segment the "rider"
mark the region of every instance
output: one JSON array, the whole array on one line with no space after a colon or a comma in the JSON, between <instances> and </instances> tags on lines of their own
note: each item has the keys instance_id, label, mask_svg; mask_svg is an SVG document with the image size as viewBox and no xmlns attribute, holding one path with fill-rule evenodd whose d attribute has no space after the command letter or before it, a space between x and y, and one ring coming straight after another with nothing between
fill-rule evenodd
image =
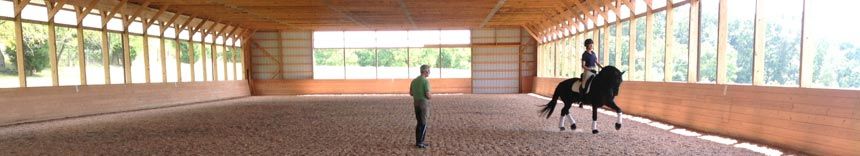
<instances>
[{"instance_id":1,"label":"rider","mask_svg":"<svg viewBox=\"0 0 860 156\"><path fill-rule=\"evenodd\" d=\"M582 55L582 63L581 67L583 71L581 78L581 85L586 87L586 83L591 76L597 73L597 68L603 68L603 65L599 63L597 56L593 50L593 40L591 39L586 39L584 43L585 48L586 46L586 50Z\"/></svg>"}]
</instances>

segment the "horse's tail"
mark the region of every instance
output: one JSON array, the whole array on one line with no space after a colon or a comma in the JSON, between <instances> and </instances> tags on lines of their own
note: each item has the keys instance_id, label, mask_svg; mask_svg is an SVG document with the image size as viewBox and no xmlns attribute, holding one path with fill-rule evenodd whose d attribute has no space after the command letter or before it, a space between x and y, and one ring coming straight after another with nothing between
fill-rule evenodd
<instances>
[{"instance_id":1,"label":"horse's tail","mask_svg":"<svg viewBox=\"0 0 860 156\"><path fill-rule=\"evenodd\" d=\"M546 115L546 118L549 118L553 112L558 100L560 92L560 87L557 86L551 98L552 98L547 105L542 105L543 107L541 111L542 116L543 115Z\"/></svg>"}]
</instances>

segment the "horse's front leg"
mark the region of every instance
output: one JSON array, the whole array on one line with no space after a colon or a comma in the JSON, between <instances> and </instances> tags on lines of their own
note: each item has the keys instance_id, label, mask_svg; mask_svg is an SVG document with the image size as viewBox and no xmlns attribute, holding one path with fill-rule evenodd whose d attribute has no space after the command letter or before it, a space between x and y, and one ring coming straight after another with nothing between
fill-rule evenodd
<instances>
[{"instance_id":1,"label":"horse's front leg","mask_svg":"<svg viewBox=\"0 0 860 156\"><path fill-rule=\"evenodd\" d=\"M614 101L615 100L610 100L607 106L613 109L617 112L617 123L615 125L616 130L619 130L621 128L622 122L622 118L623 114L621 110L616 104Z\"/></svg>"},{"instance_id":2,"label":"horse's front leg","mask_svg":"<svg viewBox=\"0 0 860 156\"><path fill-rule=\"evenodd\" d=\"M592 120L593 118L592 127L592 133L595 134L599 133L599 130L597 128L597 111L598 107L596 105L592 105Z\"/></svg>"}]
</instances>

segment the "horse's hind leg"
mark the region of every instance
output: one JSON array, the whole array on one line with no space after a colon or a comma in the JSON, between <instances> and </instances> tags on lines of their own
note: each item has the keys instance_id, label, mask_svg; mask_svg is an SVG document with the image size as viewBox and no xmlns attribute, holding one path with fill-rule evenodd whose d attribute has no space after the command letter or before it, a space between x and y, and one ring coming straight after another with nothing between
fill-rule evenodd
<instances>
[{"instance_id":1,"label":"horse's hind leg","mask_svg":"<svg viewBox=\"0 0 860 156\"><path fill-rule=\"evenodd\" d=\"M570 110L572 103L565 101L564 102L564 107L562 108L560 117L559 126L560 130L563 131L565 130L564 121L565 123L565 117L569 117L567 118L570 119L572 123L571 129L574 130L575 130L575 120L572 120L574 119L570 117Z\"/></svg>"},{"instance_id":2,"label":"horse's hind leg","mask_svg":"<svg viewBox=\"0 0 860 156\"><path fill-rule=\"evenodd\" d=\"M599 133L598 129L597 128L597 110L599 108L593 105L592 106L592 120L593 118L592 127L592 133L595 134Z\"/></svg>"},{"instance_id":3,"label":"horse's hind leg","mask_svg":"<svg viewBox=\"0 0 860 156\"><path fill-rule=\"evenodd\" d=\"M621 110L616 104L613 99L606 105L612 109L616 110L617 114L617 123L615 125L616 130L619 130L621 128L622 120L622 116L623 114Z\"/></svg>"}]
</instances>

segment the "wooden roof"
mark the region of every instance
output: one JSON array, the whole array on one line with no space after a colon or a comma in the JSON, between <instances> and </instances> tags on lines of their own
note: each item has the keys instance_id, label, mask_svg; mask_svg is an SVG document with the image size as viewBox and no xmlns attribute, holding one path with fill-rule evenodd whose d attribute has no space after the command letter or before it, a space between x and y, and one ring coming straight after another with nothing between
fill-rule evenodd
<instances>
[{"instance_id":1,"label":"wooden roof","mask_svg":"<svg viewBox=\"0 0 860 156\"><path fill-rule=\"evenodd\" d=\"M314 30L382 30L405 29L462 29L486 27L520 27L525 25L539 29L542 23L559 16L571 9L576 9L574 1L600 3L610 0L295 0L289 1L277 0L127 0L134 5L141 5L148 4L148 7L156 9L166 6L168 11L257 30L282 30L291 29Z\"/></svg>"}]
</instances>

